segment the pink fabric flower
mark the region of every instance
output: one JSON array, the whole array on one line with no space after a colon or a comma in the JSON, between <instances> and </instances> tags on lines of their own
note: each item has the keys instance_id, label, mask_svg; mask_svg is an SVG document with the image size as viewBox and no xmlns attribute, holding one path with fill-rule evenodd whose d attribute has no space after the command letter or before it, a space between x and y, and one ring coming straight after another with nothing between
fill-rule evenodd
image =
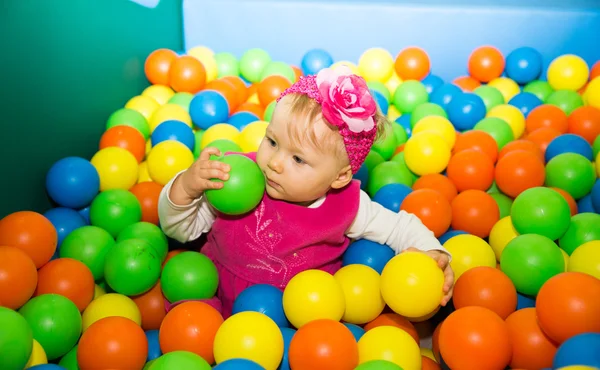
<instances>
[{"instance_id":1,"label":"pink fabric flower","mask_svg":"<svg viewBox=\"0 0 600 370\"><path fill-rule=\"evenodd\" d=\"M341 66L335 69L327 68L321 70L316 77L316 81L322 100L322 110L324 118L329 122L339 127L345 123L350 131L357 133L369 131L375 127L375 123L372 116L376 113L376 104L369 91L368 87L363 79L353 74L349 68L345 66Z\"/></svg>"}]
</instances>

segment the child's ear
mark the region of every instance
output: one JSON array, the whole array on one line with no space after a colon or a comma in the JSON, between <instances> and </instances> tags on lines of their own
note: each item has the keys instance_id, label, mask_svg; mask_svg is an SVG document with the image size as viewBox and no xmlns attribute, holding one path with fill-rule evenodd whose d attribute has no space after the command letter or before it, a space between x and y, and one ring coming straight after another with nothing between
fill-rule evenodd
<instances>
[{"instance_id":1,"label":"child's ear","mask_svg":"<svg viewBox=\"0 0 600 370\"><path fill-rule=\"evenodd\" d=\"M339 189L344 187L345 186L352 180L353 176L352 172L351 167L352 166L348 165L341 169L336 178L331 184L331 188L335 189Z\"/></svg>"}]
</instances>

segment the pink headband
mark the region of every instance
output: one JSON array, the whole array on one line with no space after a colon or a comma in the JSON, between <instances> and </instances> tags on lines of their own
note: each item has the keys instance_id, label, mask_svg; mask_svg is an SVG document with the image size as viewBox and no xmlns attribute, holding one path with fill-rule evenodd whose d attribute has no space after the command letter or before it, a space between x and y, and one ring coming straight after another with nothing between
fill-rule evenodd
<instances>
[{"instance_id":1,"label":"pink headband","mask_svg":"<svg viewBox=\"0 0 600 370\"><path fill-rule=\"evenodd\" d=\"M321 70L316 76L312 75L303 77L283 92L277 100L278 101L286 95L294 93L305 94L319 103L322 107L323 117L330 123L338 128L343 139L353 174L358 171L369 153L375 139L377 130L374 117L377 110L376 102L371 95L364 79L352 73L348 67L342 66L335 69L327 68Z\"/></svg>"}]
</instances>

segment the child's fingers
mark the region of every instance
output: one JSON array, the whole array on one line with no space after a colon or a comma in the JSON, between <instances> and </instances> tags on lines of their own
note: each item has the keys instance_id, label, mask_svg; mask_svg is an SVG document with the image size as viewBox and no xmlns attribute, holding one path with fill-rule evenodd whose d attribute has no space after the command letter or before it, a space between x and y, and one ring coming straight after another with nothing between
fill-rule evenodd
<instances>
[{"instance_id":1,"label":"child's fingers","mask_svg":"<svg viewBox=\"0 0 600 370\"><path fill-rule=\"evenodd\" d=\"M204 186L206 190L216 189L220 189L223 188L224 184L223 182L213 181L208 180L204 180Z\"/></svg>"},{"instance_id":2,"label":"child's fingers","mask_svg":"<svg viewBox=\"0 0 600 370\"><path fill-rule=\"evenodd\" d=\"M219 169L205 169L201 171L200 172L200 177L204 179L219 179L225 181L229 179L229 174Z\"/></svg>"},{"instance_id":3,"label":"child's fingers","mask_svg":"<svg viewBox=\"0 0 600 370\"><path fill-rule=\"evenodd\" d=\"M214 155L221 156L221 153L219 149L215 147L207 147L200 153L199 160L208 161L211 155Z\"/></svg>"}]
</instances>

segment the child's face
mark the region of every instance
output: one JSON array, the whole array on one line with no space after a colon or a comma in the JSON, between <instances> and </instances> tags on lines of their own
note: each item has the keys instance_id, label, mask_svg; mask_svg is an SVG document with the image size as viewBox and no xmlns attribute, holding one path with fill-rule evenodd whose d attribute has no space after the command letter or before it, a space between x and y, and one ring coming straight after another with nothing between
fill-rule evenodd
<instances>
[{"instance_id":1,"label":"child's face","mask_svg":"<svg viewBox=\"0 0 600 370\"><path fill-rule=\"evenodd\" d=\"M294 141L290 136L290 131L288 125L294 124L293 120L308 120L299 114L292 118L289 101L284 98L277 105L265 136L257 152L257 162L266 177L266 191L273 198L295 203L309 203L323 196L333 187L341 187L349 182L352 177L349 165L337 156L334 149L319 150L309 139ZM341 137L331 137L338 134L332 131L319 117L309 129L313 129L317 140L328 140L330 145L333 140L341 140ZM306 122L296 122L304 127Z\"/></svg>"}]
</instances>

